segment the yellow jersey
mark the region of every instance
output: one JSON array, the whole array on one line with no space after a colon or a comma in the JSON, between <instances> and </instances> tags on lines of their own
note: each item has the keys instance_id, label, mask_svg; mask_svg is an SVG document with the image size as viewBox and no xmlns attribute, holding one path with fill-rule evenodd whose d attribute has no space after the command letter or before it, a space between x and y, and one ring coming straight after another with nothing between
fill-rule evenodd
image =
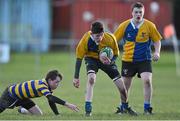
<instances>
[{"instance_id":1,"label":"yellow jersey","mask_svg":"<svg viewBox=\"0 0 180 121\"><path fill-rule=\"evenodd\" d=\"M84 35L78 44L76 50L76 57L80 59L83 59L85 57L91 57L97 59L99 59L99 53L101 49L105 47L109 47L113 49L113 51L114 55L118 56L119 55L119 51L117 42L113 34L111 34L107 32L104 33L102 41L98 44L96 44L94 40L93 40L91 36L91 32L89 30L88 32L84 34Z\"/></svg>"},{"instance_id":2,"label":"yellow jersey","mask_svg":"<svg viewBox=\"0 0 180 121\"><path fill-rule=\"evenodd\" d=\"M114 36L115 36L117 41L123 40L123 51L122 60L126 62L136 62L148 60L151 60L151 43L153 42L160 41L162 38L160 34L157 30L155 25L151 22L145 19L136 28L131 19L128 20L120 24L116 31L114 32Z\"/></svg>"},{"instance_id":3,"label":"yellow jersey","mask_svg":"<svg viewBox=\"0 0 180 121\"><path fill-rule=\"evenodd\" d=\"M15 84L9 87L9 92L13 97L22 99L25 98L31 98L43 96L43 95L46 96L50 94L52 94L52 92L49 86L48 85L47 81L44 79L40 80L32 80L17 84Z\"/></svg>"}]
</instances>

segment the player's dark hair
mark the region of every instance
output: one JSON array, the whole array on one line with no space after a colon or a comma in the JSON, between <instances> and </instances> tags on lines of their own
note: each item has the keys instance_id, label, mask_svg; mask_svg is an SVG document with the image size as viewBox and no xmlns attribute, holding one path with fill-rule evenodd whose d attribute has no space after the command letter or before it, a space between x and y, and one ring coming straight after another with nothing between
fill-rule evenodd
<instances>
[{"instance_id":1,"label":"player's dark hair","mask_svg":"<svg viewBox=\"0 0 180 121\"><path fill-rule=\"evenodd\" d=\"M91 28L91 32L94 34L98 34L104 32L104 28L102 23L98 21L96 21L92 23Z\"/></svg>"},{"instance_id":2,"label":"player's dark hair","mask_svg":"<svg viewBox=\"0 0 180 121\"><path fill-rule=\"evenodd\" d=\"M134 3L131 7L132 12L134 8L144 8L144 6L141 2L138 2Z\"/></svg>"},{"instance_id":3,"label":"player's dark hair","mask_svg":"<svg viewBox=\"0 0 180 121\"><path fill-rule=\"evenodd\" d=\"M52 79L50 80L55 80L58 75L62 81L63 76L62 78L62 75L56 70L51 70L53 71L49 71L47 74L45 79L47 80Z\"/></svg>"}]
</instances>

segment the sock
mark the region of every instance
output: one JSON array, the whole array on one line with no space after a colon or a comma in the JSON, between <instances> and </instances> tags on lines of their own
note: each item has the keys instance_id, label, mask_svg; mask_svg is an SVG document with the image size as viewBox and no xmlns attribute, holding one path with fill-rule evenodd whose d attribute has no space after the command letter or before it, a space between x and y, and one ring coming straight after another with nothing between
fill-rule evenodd
<instances>
[{"instance_id":1,"label":"sock","mask_svg":"<svg viewBox=\"0 0 180 121\"><path fill-rule=\"evenodd\" d=\"M145 101L144 104L144 110L146 110L150 108L150 102Z\"/></svg>"},{"instance_id":2,"label":"sock","mask_svg":"<svg viewBox=\"0 0 180 121\"><path fill-rule=\"evenodd\" d=\"M91 112L92 111L92 107L91 104L93 103L86 101L85 104L85 111L87 112Z\"/></svg>"},{"instance_id":3,"label":"sock","mask_svg":"<svg viewBox=\"0 0 180 121\"><path fill-rule=\"evenodd\" d=\"M129 108L128 107L128 103L124 103L122 102L120 106L121 110Z\"/></svg>"}]
</instances>

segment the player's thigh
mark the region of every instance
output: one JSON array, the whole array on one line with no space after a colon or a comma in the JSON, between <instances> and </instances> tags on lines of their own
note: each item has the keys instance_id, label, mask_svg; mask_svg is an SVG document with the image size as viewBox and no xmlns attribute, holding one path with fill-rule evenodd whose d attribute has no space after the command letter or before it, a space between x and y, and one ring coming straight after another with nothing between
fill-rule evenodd
<instances>
[{"instance_id":1,"label":"player's thigh","mask_svg":"<svg viewBox=\"0 0 180 121\"><path fill-rule=\"evenodd\" d=\"M26 109L28 110L34 106L36 105L31 99L27 98L19 100L16 104L16 106L21 106Z\"/></svg>"},{"instance_id":2,"label":"player's thigh","mask_svg":"<svg viewBox=\"0 0 180 121\"><path fill-rule=\"evenodd\" d=\"M87 57L86 56L85 61L86 66L87 74L91 73L95 73L93 72L97 73L98 71L98 67L99 69L98 64L98 60L93 58Z\"/></svg>"},{"instance_id":3,"label":"player's thigh","mask_svg":"<svg viewBox=\"0 0 180 121\"><path fill-rule=\"evenodd\" d=\"M152 77L152 66L151 61L145 61L141 62L138 66L138 75L140 75L141 79L144 80L150 80Z\"/></svg>"},{"instance_id":4,"label":"player's thigh","mask_svg":"<svg viewBox=\"0 0 180 121\"><path fill-rule=\"evenodd\" d=\"M121 77L120 73L119 72L116 64L107 65L103 64L101 64L100 67L100 69L106 73L113 81L115 81Z\"/></svg>"},{"instance_id":5,"label":"player's thigh","mask_svg":"<svg viewBox=\"0 0 180 121\"><path fill-rule=\"evenodd\" d=\"M136 72L137 74L136 64L130 62L126 62L122 61L121 75L124 77L131 77L135 76Z\"/></svg>"}]
</instances>

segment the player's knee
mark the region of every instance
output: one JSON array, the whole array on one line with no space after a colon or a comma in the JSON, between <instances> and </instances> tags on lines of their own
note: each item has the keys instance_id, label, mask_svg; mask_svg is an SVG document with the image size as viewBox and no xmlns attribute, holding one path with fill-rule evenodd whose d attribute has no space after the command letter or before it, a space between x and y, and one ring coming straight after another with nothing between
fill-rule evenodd
<instances>
[{"instance_id":1,"label":"player's knee","mask_svg":"<svg viewBox=\"0 0 180 121\"><path fill-rule=\"evenodd\" d=\"M92 73L88 75L88 80L89 84L93 85L95 82L96 78L96 74L94 73Z\"/></svg>"},{"instance_id":2,"label":"player's knee","mask_svg":"<svg viewBox=\"0 0 180 121\"><path fill-rule=\"evenodd\" d=\"M145 85L149 87L151 84L151 79L150 78L146 78L143 80Z\"/></svg>"},{"instance_id":3,"label":"player's knee","mask_svg":"<svg viewBox=\"0 0 180 121\"><path fill-rule=\"evenodd\" d=\"M89 80L89 84L93 85L95 82L95 78L94 77L90 77Z\"/></svg>"},{"instance_id":4,"label":"player's knee","mask_svg":"<svg viewBox=\"0 0 180 121\"><path fill-rule=\"evenodd\" d=\"M89 84L93 85L95 82L95 77L91 76L90 78L89 76Z\"/></svg>"},{"instance_id":5,"label":"player's knee","mask_svg":"<svg viewBox=\"0 0 180 121\"><path fill-rule=\"evenodd\" d=\"M146 77L141 77L144 82L146 83L150 83L151 81L150 77L148 77L144 76Z\"/></svg>"}]
</instances>

